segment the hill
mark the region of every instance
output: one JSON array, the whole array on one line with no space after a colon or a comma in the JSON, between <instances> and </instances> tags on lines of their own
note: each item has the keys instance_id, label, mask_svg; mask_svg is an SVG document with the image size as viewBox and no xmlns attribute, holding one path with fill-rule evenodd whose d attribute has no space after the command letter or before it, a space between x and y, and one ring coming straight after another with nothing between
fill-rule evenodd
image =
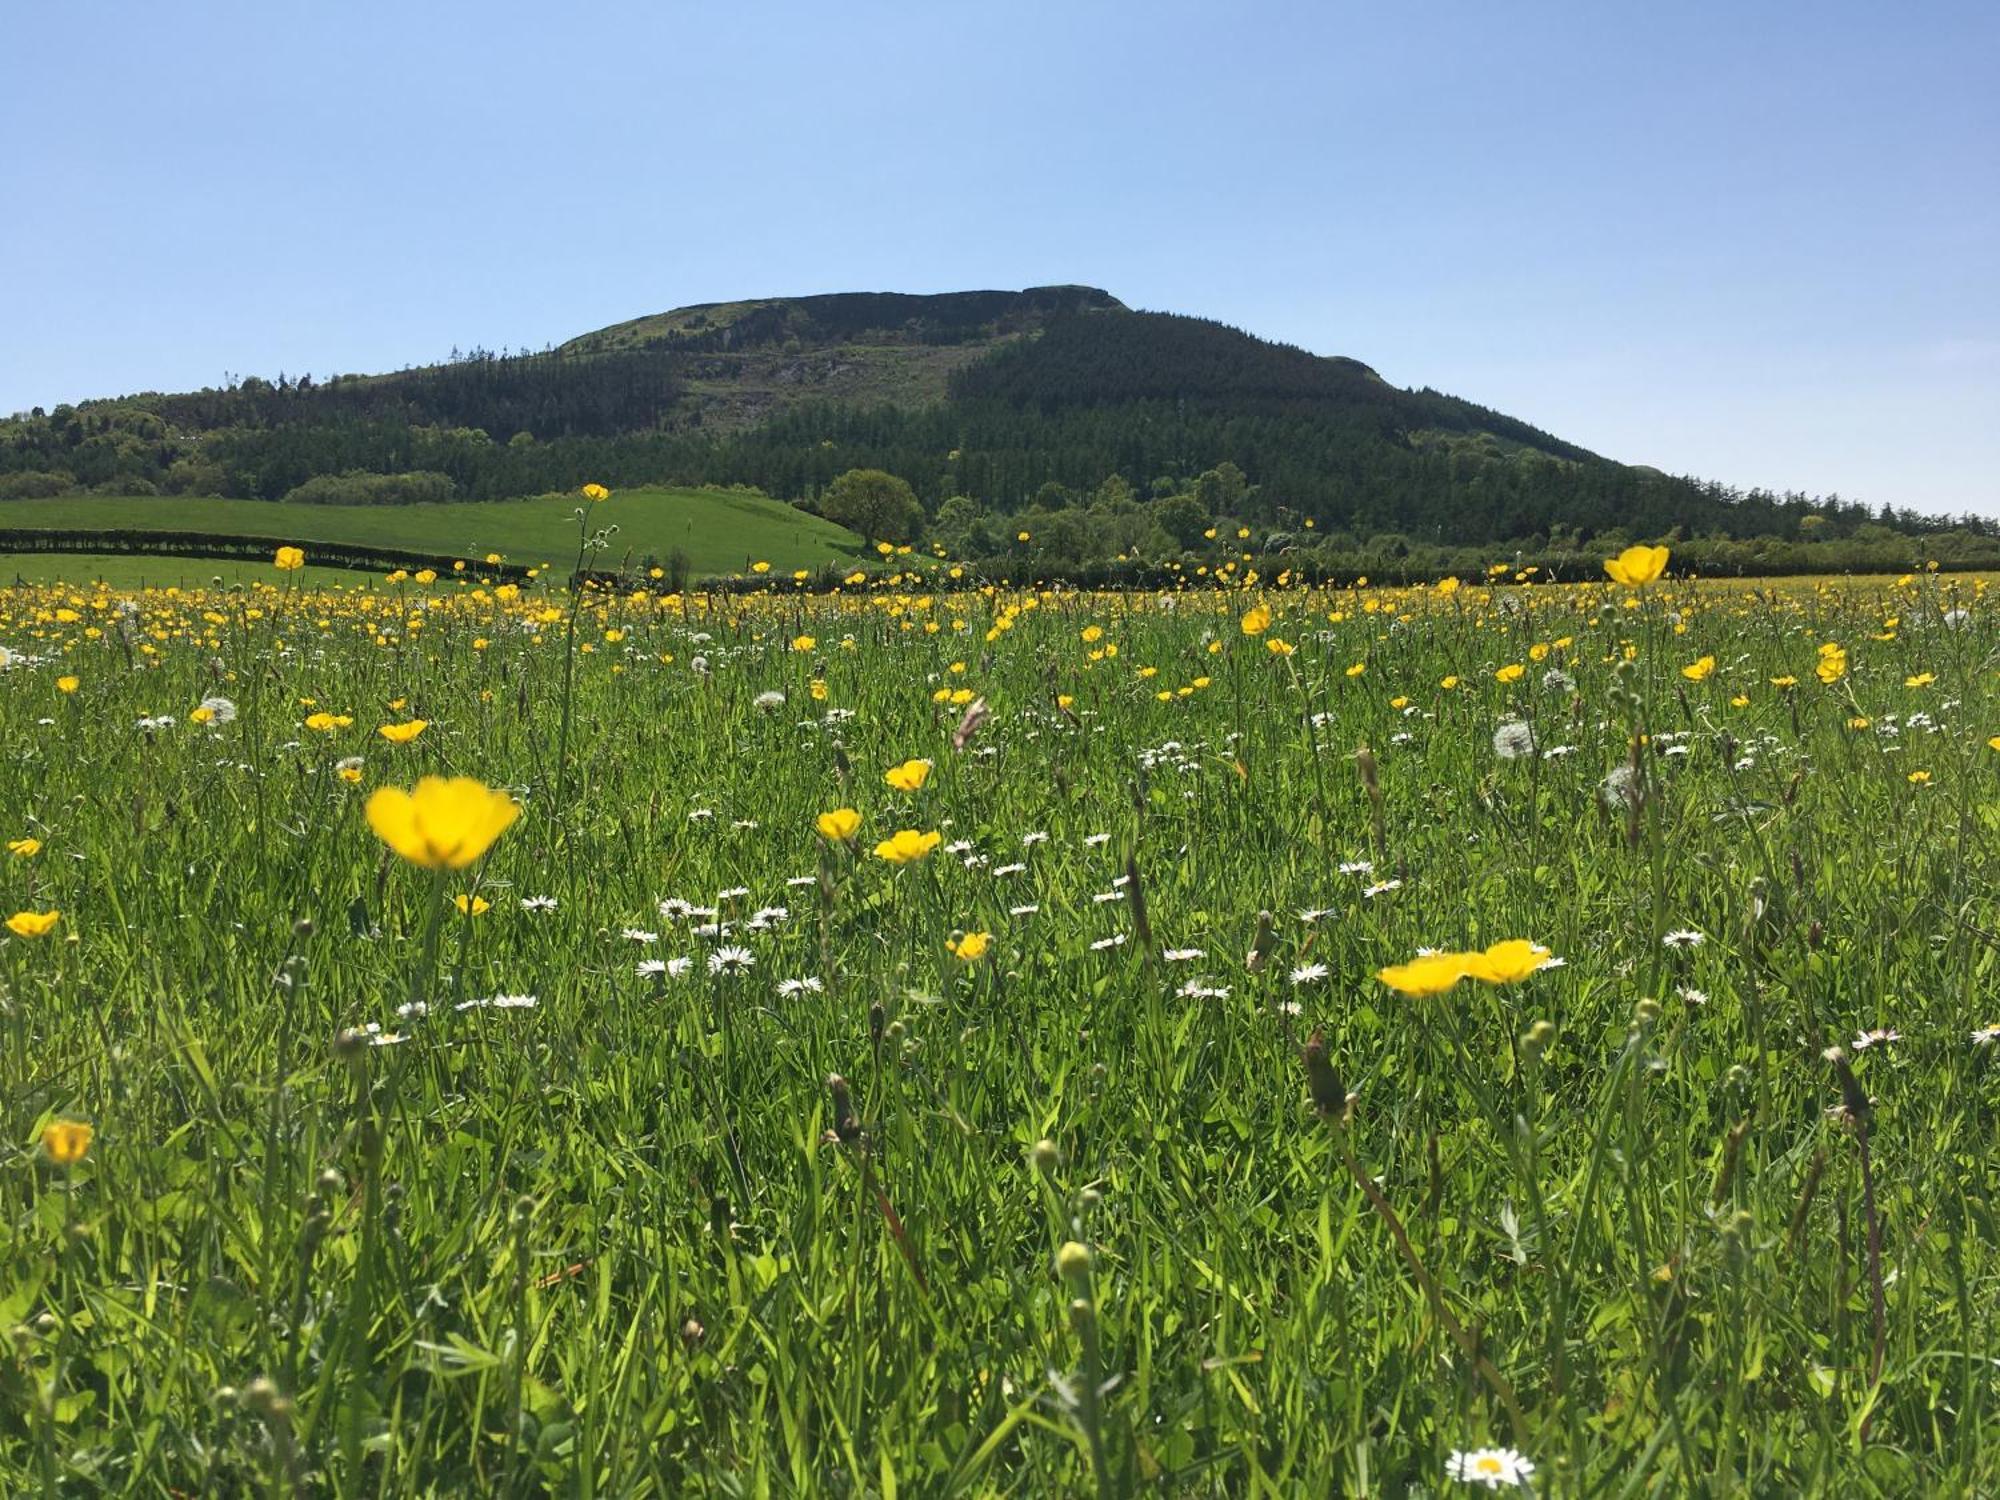
<instances>
[{"instance_id":1,"label":"hill","mask_svg":"<svg viewBox=\"0 0 2000 1500\"><path fill-rule=\"evenodd\" d=\"M1398 548L1689 534L1837 538L1886 520L1913 532L1939 529L1935 519L1726 487L1614 462L1509 415L1434 390L1396 388L1359 359L1314 354L1199 318L1134 310L1095 287L1060 286L922 296L858 293L703 304L631 319L534 354L467 353L437 365L382 375L248 379L226 388L89 402L0 421L0 499L89 492L161 495L168 526L187 526L186 497L403 506L504 500L583 484L752 486L779 500L816 504L834 478L854 468L887 470L913 488L929 534L970 555L1002 548L1026 528L1055 556L1147 555L1196 546L1210 527L1252 525L1267 537ZM752 548L725 533L711 550L731 556ZM1053 520L1022 529L1009 519L1027 510Z\"/></svg>"}]
</instances>

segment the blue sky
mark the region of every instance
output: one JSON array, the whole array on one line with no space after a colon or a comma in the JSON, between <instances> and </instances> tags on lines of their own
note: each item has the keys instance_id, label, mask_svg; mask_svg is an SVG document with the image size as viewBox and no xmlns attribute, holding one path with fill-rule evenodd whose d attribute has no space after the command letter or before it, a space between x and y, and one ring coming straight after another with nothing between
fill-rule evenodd
<instances>
[{"instance_id":1,"label":"blue sky","mask_svg":"<svg viewBox=\"0 0 2000 1500\"><path fill-rule=\"evenodd\" d=\"M438 358L455 346L533 346L675 304L768 294L1096 283L1135 306L1203 314L1497 407L1613 457L1726 480L1952 511L2000 512L2000 9L1989 3L1380 4L756 4L104 3L13 7L0 66L0 412L94 395L218 384L226 373L373 371Z\"/></svg>"}]
</instances>

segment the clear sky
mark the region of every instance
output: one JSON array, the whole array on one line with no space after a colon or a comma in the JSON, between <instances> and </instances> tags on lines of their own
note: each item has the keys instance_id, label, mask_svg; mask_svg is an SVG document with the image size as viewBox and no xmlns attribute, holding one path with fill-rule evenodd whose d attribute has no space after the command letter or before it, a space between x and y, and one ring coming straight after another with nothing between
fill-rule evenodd
<instances>
[{"instance_id":1,"label":"clear sky","mask_svg":"<svg viewBox=\"0 0 2000 1500\"><path fill-rule=\"evenodd\" d=\"M1699 0L1660 4L1423 0L1275 4L613 3L15 1L0 18L0 412L83 397L220 383L227 373L372 371L432 360L457 346L530 347L675 304L770 294L1095 283L1137 307L1203 314L1496 407L1613 457L1725 480L1941 510L2000 513L2000 5L1991 0Z\"/></svg>"}]
</instances>

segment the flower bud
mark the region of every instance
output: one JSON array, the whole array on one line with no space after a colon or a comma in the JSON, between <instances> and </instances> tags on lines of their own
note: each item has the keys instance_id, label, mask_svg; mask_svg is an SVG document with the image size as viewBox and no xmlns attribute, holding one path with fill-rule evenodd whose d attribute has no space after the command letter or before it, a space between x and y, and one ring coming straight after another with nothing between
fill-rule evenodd
<instances>
[{"instance_id":1,"label":"flower bud","mask_svg":"<svg viewBox=\"0 0 2000 1500\"><path fill-rule=\"evenodd\" d=\"M1059 1273L1066 1281L1077 1282L1087 1278L1092 1267L1093 1259L1090 1249L1082 1243L1073 1240L1064 1243L1057 1252L1056 1267Z\"/></svg>"}]
</instances>

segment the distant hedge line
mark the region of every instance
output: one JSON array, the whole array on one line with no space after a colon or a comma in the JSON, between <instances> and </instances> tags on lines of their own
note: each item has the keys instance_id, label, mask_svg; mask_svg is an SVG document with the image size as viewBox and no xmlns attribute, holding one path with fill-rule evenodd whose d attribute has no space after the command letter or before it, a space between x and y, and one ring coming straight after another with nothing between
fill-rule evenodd
<instances>
[{"instance_id":1,"label":"distant hedge line","mask_svg":"<svg viewBox=\"0 0 2000 1500\"><path fill-rule=\"evenodd\" d=\"M1488 581L1484 569L1369 560L1341 562L1281 555L1258 556L1229 575L1198 573L1193 563L1174 569L1160 564L1108 563L1008 568L996 562L961 564L961 577L952 581L930 572L916 588L997 586L1071 588L1090 591L1169 592L1241 586L1244 575L1252 571L1262 580L1346 588L1361 582L1390 587L1421 586L1452 575L1469 584ZM1794 576L1836 576L1923 571L1927 564L1901 549L1859 559L1804 555L1792 550L1773 557L1720 560L1703 556L1699 544L1675 553L1673 574L1709 578L1764 578ZM680 592L686 589L725 594L769 593L812 594L831 591L853 572L853 563L824 565L803 579L776 575L695 579L651 578L645 568L579 574L586 587ZM1535 582L1604 582L1601 556L1595 553L1530 556L1510 565L1507 582L1517 568L1533 567ZM2000 558L1939 559L1936 570L1948 573L2000 570Z\"/></svg>"},{"instance_id":2,"label":"distant hedge line","mask_svg":"<svg viewBox=\"0 0 2000 1500\"><path fill-rule=\"evenodd\" d=\"M97 553L132 556L188 557L240 561L271 561L280 542L272 538L215 533L137 530L108 531L16 528L0 530L0 552L63 554ZM518 581L528 577L529 567L511 563L493 564L431 553L339 543L301 542L309 566L380 572L431 569L449 575L460 560L481 576Z\"/></svg>"}]
</instances>

